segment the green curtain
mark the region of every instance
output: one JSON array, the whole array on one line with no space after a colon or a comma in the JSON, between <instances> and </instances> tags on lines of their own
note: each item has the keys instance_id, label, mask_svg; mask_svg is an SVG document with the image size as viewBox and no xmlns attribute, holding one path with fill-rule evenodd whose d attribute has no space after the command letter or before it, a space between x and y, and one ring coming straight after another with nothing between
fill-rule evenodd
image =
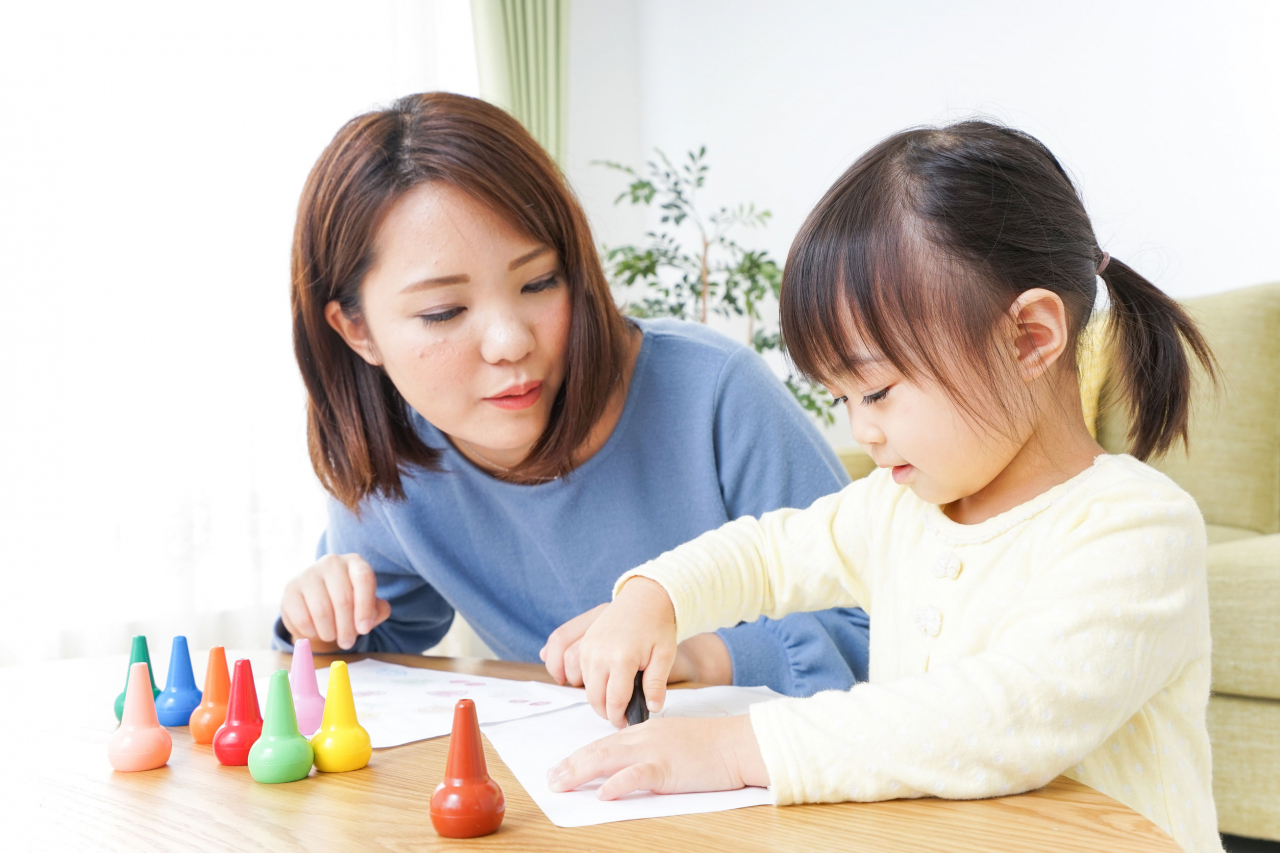
<instances>
[{"instance_id":1,"label":"green curtain","mask_svg":"<svg viewBox=\"0 0 1280 853\"><path fill-rule=\"evenodd\" d=\"M563 164L566 129L568 14L568 0L471 0L481 97L515 115L558 163Z\"/></svg>"}]
</instances>

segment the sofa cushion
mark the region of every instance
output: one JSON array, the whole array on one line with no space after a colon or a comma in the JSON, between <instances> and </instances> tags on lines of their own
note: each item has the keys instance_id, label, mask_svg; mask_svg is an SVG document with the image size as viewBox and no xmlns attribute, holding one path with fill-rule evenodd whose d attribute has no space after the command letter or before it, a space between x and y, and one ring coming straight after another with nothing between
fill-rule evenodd
<instances>
[{"instance_id":1,"label":"sofa cushion","mask_svg":"<svg viewBox=\"0 0 1280 853\"><path fill-rule=\"evenodd\" d=\"M1280 699L1280 667L1276 659L1277 640L1280 636L1280 534L1249 537L1211 546L1208 550L1208 585L1212 640L1213 692Z\"/></svg>"},{"instance_id":2,"label":"sofa cushion","mask_svg":"<svg viewBox=\"0 0 1280 853\"><path fill-rule=\"evenodd\" d=\"M1221 525L1208 524L1206 528L1207 540L1210 545L1221 544L1247 538L1252 538L1262 535L1255 531Z\"/></svg>"}]
</instances>

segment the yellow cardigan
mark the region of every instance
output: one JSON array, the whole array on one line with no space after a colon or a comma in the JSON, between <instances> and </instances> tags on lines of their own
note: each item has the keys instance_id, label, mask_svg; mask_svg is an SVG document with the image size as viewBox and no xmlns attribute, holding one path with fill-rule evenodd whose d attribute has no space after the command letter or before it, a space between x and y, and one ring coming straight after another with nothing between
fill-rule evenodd
<instances>
[{"instance_id":1,"label":"yellow cardigan","mask_svg":"<svg viewBox=\"0 0 1280 853\"><path fill-rule=\"evenodd\" d=\"M664 586L674 603L679 638L757 618L841 606L863 606L871 616L870 681L842 691L755 705L750 715L778 804L915 797L980 798L1037 789L1062 773L1111 796L1162 826L1186 851L1221 851L1211 786L1211 760L1205 717L1211 679L1204 522L1193 499L1162 474L1128 456L1100 456L1088 470L1022 505L977 525L959 525L880 470L803 510L786 509L732 522L623 575L614 590L637 574Z\"/></svg>"}]
</instances>

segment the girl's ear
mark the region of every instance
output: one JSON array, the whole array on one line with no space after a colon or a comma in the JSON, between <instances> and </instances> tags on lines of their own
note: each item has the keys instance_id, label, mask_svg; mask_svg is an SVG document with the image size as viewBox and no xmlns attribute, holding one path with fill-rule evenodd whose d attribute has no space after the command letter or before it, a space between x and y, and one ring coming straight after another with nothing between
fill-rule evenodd
<instances>
[{"instance_id":1,"label":"girl's ear","mask_svg":"<svg viewBox=\"0 0 1280 853\"><path fill-rule=\"evenodd\" d=\"M381 366L381 358L371 337L366 323L362 317L353 319L346 314L337 300L332 300L326 304L324 312L325 319L334 330L341 336L351 349L361 356L371 366Z\"/></svg>"},{"instance_id":2,"label":"girl's ear","mask_svg":"<svg viewBox=\"0 0 1280 853\"><path fill-rule=\"evenodd\" d=\"M1022 380L1029 382L1039 377L1065 353L1069 339L1067 318L1064 304L1057 294L1045 289L1035 288L1022 293L1010 306L1009 315L1014 324L1014 353Z\"/></svg>"}]
</instances>

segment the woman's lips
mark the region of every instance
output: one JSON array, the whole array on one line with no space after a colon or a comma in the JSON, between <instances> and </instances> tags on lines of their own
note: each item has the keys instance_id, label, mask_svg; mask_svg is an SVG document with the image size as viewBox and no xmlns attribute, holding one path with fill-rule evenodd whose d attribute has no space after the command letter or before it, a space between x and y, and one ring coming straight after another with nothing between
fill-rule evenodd
<instances>
[{"instance_id":1,"label":"woman's lips","mask_svg":"<svg viewBox=\"0 0 1280 853\"><path fill-rule=\"evenodd\" d=\"M513 387L501 395L485 398L486 401L502 409L513 411L529 408L537 402L540 396L542 388L542 382L536 382Z\"/></svg>"},{"instance_id":2,"label":"woman's lips","mask_svg":"<svg viewBox=\"0 0 1280 853\"><path fill-rule=\"evenodd\" d=\"M915 469L909 464L901 465L893 466L892 471L892 476L895 482L899 484L904 484L906 480Z\"/></svg>"}]
</instances>

